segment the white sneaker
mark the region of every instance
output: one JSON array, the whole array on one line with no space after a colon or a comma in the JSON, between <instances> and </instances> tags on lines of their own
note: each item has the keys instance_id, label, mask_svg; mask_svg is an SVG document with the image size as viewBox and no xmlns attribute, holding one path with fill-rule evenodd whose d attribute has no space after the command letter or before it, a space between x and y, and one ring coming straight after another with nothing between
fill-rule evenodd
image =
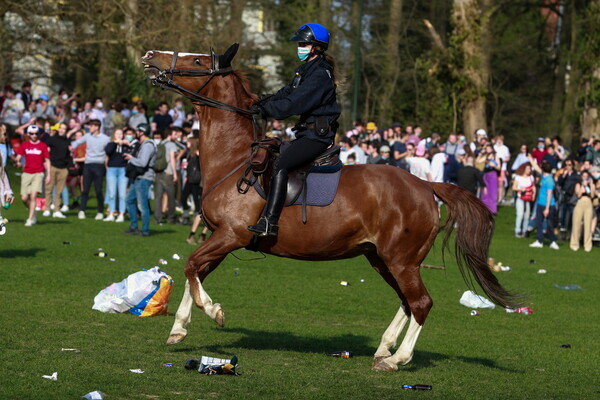
<instances>
[{"instance_id":1,"label":"white sneaker","mask_svg":"<svg viewBox=\"0 0 600 400\"><path fill-rule=\"evenodd\" d=\"M27 219L24 225L27 227L33 226L34 224L33 220L29 219Z\"/></svg>"},{"instance_id":2,"label":"white sneaker","mask_svg":"<svg viewBox=\"0 0 600 400\"><path fill-rule=\"evenodd\" d=\"M6 228L3 222L2 221L1 219L0 221L0 235L4 235L6 232Z\"/></svg>"},{"instance_id":3,"label":"white sneaker","mask_svg":"<svg viewBox=\"0 0 600 400\"><path fill-rule=\"evenodd\" d=\"M536 241L529 245L529 247L534 248L543 248L543 244L536 240Z\"/></svg>"},{"instance_id":4,"label":"white sneaker","mask_svg":"<svg viewBox=\"0 0 600 400\"><path fill-rule=\"evenodd\" d=\"M95 220L103 220L104 217L102 213L97 213L95 217Z\"/></svg>"},{"instance_id":5,"label":"white sneaker","mask_svg":"<svg viewBox=\"0 0 600 400\"><path fill-rule=\"evenodd\" d=\"M66 217L62 212L58 211L57 211L52 214L53 219L54 218L66 218Z\"/></svg>"},{"instance_id":6,"label":"white sneaker","mask_svg":"<svg viewBox=\"0 0 600 400\"><path fill-rule=\"evenodd\" d=\"M78 219L84 219L86 218L85 213L84 211L79 211L78 215Z\"/></svg>"},{"instance_id":7,"label":"white sneaker","mask_svg":"<svg viewBox=\"0 0 600 400\"><path fill-rule=\"evenodd\" d=\"M108 222L114 222L115 220L115 218L113 214L109 214L106 218L103 219L103 221Z\"/></svg>"},{"instance_id":8,"label":"white sneaker","mask_svg":"<svg viewBox=\"0 0 600 400\"><path fill-rule=\"evenodd\" d=\"M60 212L64 213L69 211L69 209L68 205L64 205L60 208Z\"/></svg>"},{"instance_id":9,"label":"white sneaker","mask_svg":"<svg viewBox=\"0 0 600 400\"><path fill-rule=\"evenodd\" d=\"M51 214L52 213L48 210L44 211L42 215L45 217L49 217Z\"/></svg>"},{"instance_id":10,"label":"white sneaker","mask_svg":"<svg viewBox=\"0 0 600 400\"><path fill-rule=\"evenodd\" d=\"M54 204L53 203L50 205L50 209L53 211L55 208Z\"/></svg>"},{"instance_id":11,"label":"white sneaker","mask_svg":"<svg viewBox=\"0 0 600 400\"><path fill-rule=\"evenodd\" d=\"M121 223L119 222L124 222L124 216L125 215L121 214L116 218L116 222Z\"/></svg>"},{"instance_id":12,"label":"white sneaker","mask_svg":"<svg viewBox=\"0 0 600 400\"><path fill-rule=\"evenodd\" d=\"M559 250L559 247L557 243L556 242L552 242L549 247L552 249L557 250Z\"/></svg>"}]
</instances>

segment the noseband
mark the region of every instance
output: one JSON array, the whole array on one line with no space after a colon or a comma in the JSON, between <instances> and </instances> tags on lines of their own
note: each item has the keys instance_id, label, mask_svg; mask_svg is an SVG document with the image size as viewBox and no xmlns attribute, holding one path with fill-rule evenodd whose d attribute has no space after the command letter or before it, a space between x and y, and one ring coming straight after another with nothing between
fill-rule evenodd
<instances>
[{"instance_id":1,"label":"noseband","mask_svg":"<svg viewBox=\"0 0 600 400\"><path fill-rule=\"evenodd\" d=\"M223 76L233 72L232 66L221 68L219 66L219 57L211 47L211 68L203 70L187 69L175 69L179 52L174 52L173 55L171 65L169 69L158 69L155 65L151 65L159 70L159 75L155 78L151 80L152 84L161 88L182 93L194 101L200 102L208 106L235 112L248 116L254 115L254 112L231 105L222 102L199 93L216 75ZM197 77L210 76L196 92L187 89L173 81L173 76L190 77Z\"/></svg>"}]
</instances>

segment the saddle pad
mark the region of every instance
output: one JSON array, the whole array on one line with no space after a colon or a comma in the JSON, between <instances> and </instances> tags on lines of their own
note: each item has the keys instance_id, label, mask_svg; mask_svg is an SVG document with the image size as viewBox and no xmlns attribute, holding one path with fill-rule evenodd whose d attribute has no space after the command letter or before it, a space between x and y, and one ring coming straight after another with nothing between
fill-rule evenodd
<instances>
[{"instance_id":1,"label":"saddle pad","mask_svg":"<svg viewBox=\"0 0 600 400\"><path fill-rule=\"evenodd\" d=\"M333 202L337 191L341 170L333 173L310 173L307 178L307 189L306 204L310 206L327 206ZM301 205L304 197L304 191L303 189L296 201L292 205ZM263 189L256 183L254 187L261 197L266 198Z\"/></svg>"}]
</instances>

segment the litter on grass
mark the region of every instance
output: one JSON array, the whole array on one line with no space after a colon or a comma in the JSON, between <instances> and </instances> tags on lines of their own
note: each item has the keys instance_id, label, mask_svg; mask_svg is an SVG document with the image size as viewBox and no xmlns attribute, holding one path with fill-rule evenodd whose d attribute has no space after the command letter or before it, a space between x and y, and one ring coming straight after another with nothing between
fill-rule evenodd
<instances>
[{"instance_id":1,"label":"litter on grass","mask_svg":"<svg viewBox=\"0 0 600 400\"><path fill-rule=\"evenodd\" d=\"M139 374L143 374L144 372L143 370L139 369L129 369L130 372Z\"/></svg>"},{"instance_id":2,"label":"litter on grass","mask_svg":"<svg viewBox=\"0 0 600 400\"><path fill-rule=\"evenodd\" d=\"M342 281L341 280L340 285L345 286L349 286L350 284L350 283L346 281Z\"/></svg>"},{"instance_id":3,"label":"litter on grass","mask_svg":"<svg viewBox=\"0 0 600 400\"><path fill-rule=\"evenodd\" d=\"M536 272L539 274L545 274L548 272L544 269L540 269Z\"/></svg>"},{"instance_id":4,"label":"litter on grass","mask_svg":"<svg viewBox=\"0 0 600 400\"><path fill-rule=\"evenodd\" d=\"M484 297L480 296L469 290L470 291L465 291L459 301L463 305L467 307L474 308L485 308L494 309L496 305Z\"/></svg>"},{"instance_id":5,"label":"litter on grass","mask_svg":"<svg viewBox=\"0 0 600 400\"><path fill-rule=\"evenodd\" d=\"M51 380L56 381L57 381L57 374L59 373L55 372L51 375L43 375L42 378Z\"/></svg>"},{"instance_id":6,"label":"litter on grass","mask_svg":"<svg viewBox=\"0 0 600 400\"><path fill-rule=\"evenodd\" d=\"M103 393L99 391L95 391L89 393L82 397L89 400L104 400Z\"/></svg>"},{"instance_id":7,"label":"litter on grass","mask_svg":"<svg viewBox=\"0 0 600 400\"><path fill-rule=\"evenodd\" d=\"M559 347L564 348L571 348L571 345L569 344L563 344Z\"/></svg>"},{"instance_id":8,"label":"litter on grass","mask_svg":"<svg viewBox=\"0 0 600 400\"><path fill-rule=\"evenodd\" d=\"M142 317L167 314L168 308L168 302L173 284L173 279L165 272L156 267L146 270L139 271L130 275L122 281L118 283L114 283L99 292L94 299L93 309L103 312L111 313L124 312L128 311L131 313Z\"/></svg>"},{"instance_id":9,"label":"litter on grass","mask_svg":"<svg viewBox=\"0 0 600 400\"><path fill-rule=\"evenodd\" d=\"M582 290L583 288L576 284L561 285L553 284L553 286L559 289L564 290L570 291L573 290Z\"/></svg>"},{"instance_id":10,"label":"litter on grass","mask_svg":"<svg viewBox=\"0 0 600 400\"><path fill-rule=\"evenodd\" d=\"M180 260L181 258L181 256L177 254L173 254L172 258L175 260Z\"/></svg>"},{"instance_id":11,"label":"litter on grass","mask_svg":"<svg viewBox=\"0 0 600 400\"><path fill-rule=\"evenodd\" d=\"M61 351L68 351L76 353L80 353L80 350L75 348L61 348Z\"/></svg>"},{"instance_id":12,"label":"litter on grass","mask_svg":"<svg viewBox=\"0 0 600 400\"><path fill-rule=\"evenodd\" d=\"M201 360L193 359L187 361L185 367L186 369L190 370L197 369L199 373L209 375L240 375L237 371L238 365L238 360L237 356L233 356L232 359L223 359L205 356L202 356Z\"/></svg>"}]
</instances>

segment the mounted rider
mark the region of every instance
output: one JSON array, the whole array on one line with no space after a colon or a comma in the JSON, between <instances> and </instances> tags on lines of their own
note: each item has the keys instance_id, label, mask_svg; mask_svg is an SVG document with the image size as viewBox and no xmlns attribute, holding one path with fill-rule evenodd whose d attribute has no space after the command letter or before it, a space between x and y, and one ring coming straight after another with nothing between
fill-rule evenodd
<instances>
[{"instance_id":1,"label":"mounted rider","mask_svg":"<svg viewBox=\"0 0 600 400\"><path fill-rule=\"evenodd\" d=\"M260 236L278 236L278 221L286 198L288 173L311 162L333 144L340 111L336 98L335 63L332 57L325 53L330 41L330 34L324 26L316 23L308 23L301 26L290 40L298 43L297 54L299 59L304 62L296 71L293 80L268 99L253 106L253 110L260 112L263 116L281 120L296 115L301 116L294 129L296 138L281 154L274 167L264 216L260 218L256 225L248 226L249 230Z\"/></svg>"}]
</instances>

